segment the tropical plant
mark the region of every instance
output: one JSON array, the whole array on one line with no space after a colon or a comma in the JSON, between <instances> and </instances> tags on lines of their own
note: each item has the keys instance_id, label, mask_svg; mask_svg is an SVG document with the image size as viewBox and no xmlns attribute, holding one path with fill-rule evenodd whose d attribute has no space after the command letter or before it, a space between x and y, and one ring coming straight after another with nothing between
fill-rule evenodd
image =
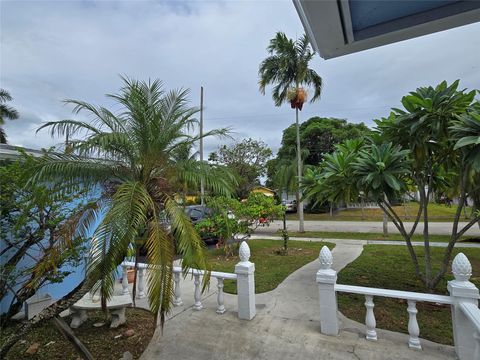
<instances>
[{"instance_id":1,"label":"tropical plant","mask_svg":"<svg viewBox=\"0 0 480 360\"><path fill-rule=\"evenodd\" d=\"M356 181L357 191L363 191L367 197L377 202L380 207L404 238L414 266L416 274L429 291L434 289L446 273L453 249L459 238L474 225L480 223L478 208L480 201L480 171L479 166L480 149L479 104L474 99L476 91L458 90L458 80L449 86L445 81L435 87L422 87L402 98L403 109L393 109L389 117L377 121L376 135L372 137L372 143L359 151L350 164L353 169L350 176L336 176L335 188L350 188ZM428 205L435 191L444 193L448 190L450 196L458 196L458 204L453 221L451 235L442 260L438 267L433 265L430 250ZM323 163L321 168L312 174L311 188L307 194L320 194L325 197L330 194L328 184L328 170L336 175L342 174L340 165L346 163L340 154L336 153L325 158L336 166L326 167ZM392 204L392 200L405 193L413 187L419 195L419 209L414 219L412 227L408 230ZM423 222L424 255L422 263L410 241L420 221ZM473 199L474 205L471 217L465 225L459 223L462 211L466 205L467 195ZM336 151L341 153L345 149L341 145ZM356 153L353 148L348 153ZM437 267L439 271L432 272ZM344 191L347 196L350 192Z\"/></svg>"},{"instance_id":2,"label":"tropical plant","mask_svg":"<svg viewBox=\"0 0 480 360\"><path fill-rule=\"evenodd\" d=\"M64 234L70 232L70 219L78 214L78 210L85 207L88 194L81 191L74 191L70 192L62 191L62 184L31 183L27 186L36 162L32 156L24 153L17 160L2 162L0 169L0 239L1 248L0 255L2 260L0 267L0 300L3 304L10 300L10 304L1 318L0 325L1 327L20 311L26 300L32 296L43 286L50 283L59 283L72 272L71 268L79 264L83 258L84 246L87 241L85 237L76 237L71 241L66 241Z\"/></svg>"},{"instance_id":3,"label":"tropical plant","mask_svg":"<svg viewBox=\"0 0 480 360\"><path fill-rule=\"evenodd\" d=\"M223 167L210 165L203 162L185 161L175 162L172 157L180 147L197 142L200 136L193 133L198 121L194 118L197 108L188 106L188 90L163 91L162 81L156 80L147 82L125 78L119 94L107 95L115 104L115 112L103 107L76 100L67 100L73 107L74 114L84 112L90 116L90 121L68 119L45 123L40 129L49 129L52 136L69 134L71 150L67 154L51 153L39 160L36 176L31 181L61 182L66 190L75 186L80 181L83 188L103 188L102 193L91 210L79 219L79 231L89 228L96 219L100 220L92 238L86 278L88 285L95 284L92 290L100 292L102 307L106 308L106 300L113 295L116 269L126 256L129 246L133 246L138 254L141 248L146 249L150 272L147 278L149 303L156 321L159 315L161 325L171 306L173 283L172 278L173 262L176 251L182 258L183 271L193 267L207 270L202 285L207 286L209 279L209 267L204 253L205 247L197 232L182 208L174 201L175 193L183 189L185 183L192 188L199 188L202 178L206 189L213 193L229 196L234 188L233 177ZM227 132L227 128L205 132L203 136L224 136Z\"/></svg>"},{"instance_id":4,"label":"tropical plant","mask_svg":"<svg viewBox=\"0 0 480 360\"><path fill-rule=\"evenodd\" d=\"M384 140L394 142L409 150L411 162L410 169L410 176L419 193L419 211L414 221L415 227L422 216L424 228L423 232L425 256L424 270L422 272L416 259L412 256L417 273L428 289L433 289L443 277L446 271L455 242L479 219L474 216L463 228L459 229L459 222L461 213L466 203L469 174L471 169L471 161L475 148L464 139L470 135L455 129L457 119L465 120L464 116L474 105L475 91L458 90L459 80L449 85L444 81L435 87L421 87L402 98L403 109L393 109L389 117L376 121L378 130ZM428 205L434 192L445 187L449 181L451 188L458 189L455 195L460 199L453 223L451 239L446 249L443 261L438 272L433 275L430 252ZM392 219L399 217L389 208L388 216ZM397 227L403 227L402 223L396 219Z\"/></svg>"},{"instance_id":5,"label":"tropical plant","mask_svg":"<svg viewBox=\"0 0 480 360\"><path fill-rule=\"evenodd\" d=\"M302 109L303 103L306 99L306 93L302 86L312 87L313 93L310 102L313 102L319 98L321 93L323 83L322 78L312 69L308 67L315 54L310 45L306 34L294 41L290 39L282 32L277 32L275 37L271 40L267 49L269 56L259 65L259 84L260 90L264 95L265 89L268 85L273 85L272 97L276 106L281 106L284 102L289 101L296 112L297 174L297 181L299 184L302 176L302 166L298 111ZM299 231L304 232L303 203L299 201L298 205L299 223ZM300 193L300 186L297 186L297 198L301 198ZM295 93L295 97L291 96Z\"/></svg>"},{"instance_id":6,"label":"tropical plant","mask_svg":"<svg viewBox=\"0 0 480 360\"><path fill-rule=\"evenodd\" d=\"M332 215L334 205L340 202L348 203L352 201L356 201L360 195L356 180L353 175L354 168L352 166L364 144L362 139L348 140L344 143L337 145L336 151L330 154L326 154L319 167L315 168L307 169L302 184L304 190L305 198L314 200L314 206L319 203L330 202L330 211Z\"/></svg>"},{"instance_id":7,"label":"tropical plant","mask_svg":"<svg viewBox=\"0 0 480 360\"><path fill-rule=\"evenodd\" d=\"M207 199L207 206L213 210L213 214L199 222L195 225L200 234L204 237L216 237L219 241L219 246L223 246L227 254L232 254L234 244L239 243L239 239L246 239L260 226L267 226L275 219L280 217L283 213L283 207L276 203L275 199L260 193L255 193L251 192L247 198L241 201L233 198L219 197L214 197Z\"/></svg>"},{"instance_id":8,"label":"tropical plant","mask_svg":"<svg viewBox=\"0 0 480 360\"><path fill-rule=\"evenodd\" d=\"M12 101L13 99L9 93L9 92L3 89L0 89L0 125L3 125L6 119L13 120L19 117L18 111L12 107L6 104L8 101ZM7 140L5 132L1 126L0 128L0 143L7 143Z\"/></svg>"}]
</instances>

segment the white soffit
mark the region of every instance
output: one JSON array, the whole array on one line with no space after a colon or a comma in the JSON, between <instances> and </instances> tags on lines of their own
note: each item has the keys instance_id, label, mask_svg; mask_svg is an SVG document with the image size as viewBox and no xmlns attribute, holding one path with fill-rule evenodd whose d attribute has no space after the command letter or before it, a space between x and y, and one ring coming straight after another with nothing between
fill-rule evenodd
<instances>
[{"instance_id":1,"label":"white soffit","mask_svg":"<svg viewBox=\"0 0 480 360\"><path fill-rule=\"evenodd\" d=\"M480 0L386 0L381 1L375 0L293 0L295 7L313 47L323 59L328 59L432 33L480 21Z\"/></svg>"}]
</instances>

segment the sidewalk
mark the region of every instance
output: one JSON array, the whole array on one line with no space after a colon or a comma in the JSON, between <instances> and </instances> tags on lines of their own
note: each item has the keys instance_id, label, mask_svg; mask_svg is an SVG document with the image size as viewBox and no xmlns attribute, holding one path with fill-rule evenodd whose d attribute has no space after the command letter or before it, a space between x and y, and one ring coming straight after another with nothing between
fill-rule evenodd
<instances>
[{"instance_id":1,"label":"sidewalk","mask_svg":"<svg viewBox=\"0 0 480 360\"><path fill-rule=\"evenodd\" d=\"M383 233L383 222L353 221L325 221L304 221L305 231L343 232L370 233ZM452 230L452 223L446 222L429 222L429 232L433 235L450 235ZM283 229L283 222L278 220L272 222L270 226L260 227L256 230L256 234L274 234L279 230ZM298 231L299 225L297 220L287 220L287 229L291 231ZM480 230L478 225L474 225L467 231L465 235L474 236L480 236ZM399 233L393 222L389 221L388 226L389 232L393 234ZM423 231L423 224L419 223L416 229L416 234L421 234ZM404 224L407 231L411 229L413 223L409 222L405 222ZM461 222L458 227L461 228L467 224L465 222Z\"/></svg>"},{"instance_id":2,"label":"sidewalk","mask_svg":"<svg viewBox=\"0 0 480 360\"><path fill-rule=\"evenodd\" d=\"M331 242L340 245L389 245L406 246L405 241L401 240L393 240L389 241L385 240L371 240L349 239L321 238L307 237L289 237L289 240L296 241L324 242ZM257 235L252 235L249 239L257 239L280 240L284 241L280 236L264 235L261 234ZM455 245L456 248L480 248L480 243L473 243L457 242ZM430 242L430 247L447 247L448 243L444 242ZM414 246L424 246L424 243L419 241L413 241L412 244Z\"/></svg>"},{"instance_id":3,"label":"sidewalk","mask_svg":"<svg viewBox=\"0 0 480 360\"><path fill-rule=\"evenodd\" d=\"M345 318L340 313L341 333L336 337L325 336L320 333L318 302L318 289L314 278L319 266L318 261L313 261L290 275L273 291L256 295L257 309L257 316L251 321L238 320L235 295L225 294L226 314L216 315L215 281L212 279L211 292L204 296L203 301L204 309L200 311L193 310L193 285L191 281L183 281L182 286L184 306L177 308L166 322L162 337L160 328L156 331L147 349L142 356L142 360L165 359L190 359L194 360L221 359L281 359L381 360L393 359L410 360L439 360L455 358L453 348L422 340L423 351L415 351L408 348L408 335L389 332L378 329L378 342L365 341L365 326ZM338 271L359 256L364 246L356 240L351 244L338 243L333 251L334 259L333 268Z\"/></svg>"}]
</instances>

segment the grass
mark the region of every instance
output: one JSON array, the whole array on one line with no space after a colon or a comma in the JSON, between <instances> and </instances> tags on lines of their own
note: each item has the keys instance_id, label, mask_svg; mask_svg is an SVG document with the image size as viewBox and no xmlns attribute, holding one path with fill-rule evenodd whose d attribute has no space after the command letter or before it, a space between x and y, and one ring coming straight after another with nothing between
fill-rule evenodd
<instances>
[{"instance_id":1,"label":"grass","mask_svg":"<svg viewBox=\"0 0 480 360\"><path fill-rule=\"evenodd\" d=\"M138 359L146 348L152 337L155 329L152 314L146 310L127 308L126 312L127 324L111 330L108 323L100 328L93 327L93 323L105 322L105 316L100 312L89 313L89 319L77 329L74 330L75 334L89 350L95 359L118 360L127 351L131 352L134 359ZM10 350L4 360L23 359L50 360L79 359L80 355L76 351L71 343L64 338L51 321L36 326L20 341ZM32 356L24 352L34 343L40 343L39 351ZM13 326L2 330L0 337L0 342L8 336L14 328ZM123 333L128 329L134 330L134 335L126 338ZM68 316L64 320L69 324L72 318ZM123 335L115 340L115 336L122 334Z\"/></svg>"},{"instance_id":2,"label":"grass","mask_svg":"<svg viewBox=\"0 0 480 360\"><path fill-rule=\"evenodd\" d=\"M255 293L261 293L273 290L290 274L301 267L314 260L318 257L320 249L326 244L331 250L336 245L325 242L289 241L288 256L278 254L282 247L283 242L272 240L262 240L256 239L248 241L251 251L251 256L250 260L255 264ZM225 272L234 272L234 267L238 260L238 256L226 257L224 251L220 249L209 250L208 256L213 270ZM236 294L236 286L235 282L225 280L224 292Z\"/></svg>"},{"instance_id":3,"label":"grass","mask_svg":"<svg viewBox=\"0 0 480 360\"><path fill-rule=\"evenodd\" d=\"M426 292L425 288L415 275L412 263L405 247L394 247L386 245L369 245L364 247L363 254L339 273L337 283L343 284L419 292ZM420 327L420 336L431 341L452 345L453 341L451 323L451 312L449 306L426 303L417 303L418 312L417 317ZM408 333L408 321L407 304L405 300L377 297L374 299L375 305L375 315L378 328L399 332ZM364 324L365 315L364 296L349 294L339 294L338 298L339 310L348 317ZM480 286L480 249L461 249L472 263L473 273L471 280L476 286ZM434 263L434 269L438 270L444 249L432 248L431 252ZM448 275L438 286L434 292L440 294L448 294L446 287L447 281L452 279L450 266ZM422 249L418 248L416 253L423 264L423 254ZM460 251L455 250L452 258Z\"/></svg>"},{"instance_id":4,"label":"grass","mask_svg":"<svg viewBox=\"0 0 480 360\"><path fill-rule=\"evenodd\" d=\"M399 234L390 234L387 238L381 233L363 233L341 232L333 232L311 231L303 232L303 233L295 231L289 231L289 237L303 237L339 239L369 240L403 241L404 241L403 237ZM435 235L431 234L429 238L431 242L449 242L450 239L450 235ZM479 242L480 237L468 236L464 236L459 240L462 242ZM423 241L423 235L419 234L415 234L412 239L414 241ZM277 235L281 236L281 231L279 231Z\"/></svg>"},{"instance_id":5,"label":"grass","mask_svg":"<svg viewBox=\"0 0 480 360\"><path fill-rule=\"evenodd\" d=\"M335 213L332 218L329 213L311 214L306 212L304 216L305 220L318 220L351 221L383 221L383 211L379 208L366 208L364 211L365 216L362 220L362 214L361 209L352 209L342 210ZM453 220L457 207L455 206L448 207L444 205L432 203L428 205L429 220L436 222L448 222ZM397 214L405 221L413 221L418 211L418 203L414 202L409 202L405 207L402 205L393 207ZM298 220L297 213L287 214L287 220ZM469 215L471 211L471 208L467 208L467 214ZM464 219L464 215L462 210L461 222Z\"/></svg>"}]
</instances>

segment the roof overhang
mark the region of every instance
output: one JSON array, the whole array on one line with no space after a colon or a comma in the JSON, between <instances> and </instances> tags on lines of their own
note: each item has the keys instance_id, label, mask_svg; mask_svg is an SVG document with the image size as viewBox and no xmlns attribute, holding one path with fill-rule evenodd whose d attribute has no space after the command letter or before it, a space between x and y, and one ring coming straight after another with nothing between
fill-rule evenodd
<instances>
[{"instance_id":1,"label":"roof overhang","mask_svg":"<svg viewBox=\"0 0 480 360\"><path fill-rule=\"evenodd\" d=\"M327 59L361 51L396 42L480 21L480 0L425 0L421 1L405 0L293 0L296 9L312 45L322 58Z\"/></svg>"}]
</instances>

